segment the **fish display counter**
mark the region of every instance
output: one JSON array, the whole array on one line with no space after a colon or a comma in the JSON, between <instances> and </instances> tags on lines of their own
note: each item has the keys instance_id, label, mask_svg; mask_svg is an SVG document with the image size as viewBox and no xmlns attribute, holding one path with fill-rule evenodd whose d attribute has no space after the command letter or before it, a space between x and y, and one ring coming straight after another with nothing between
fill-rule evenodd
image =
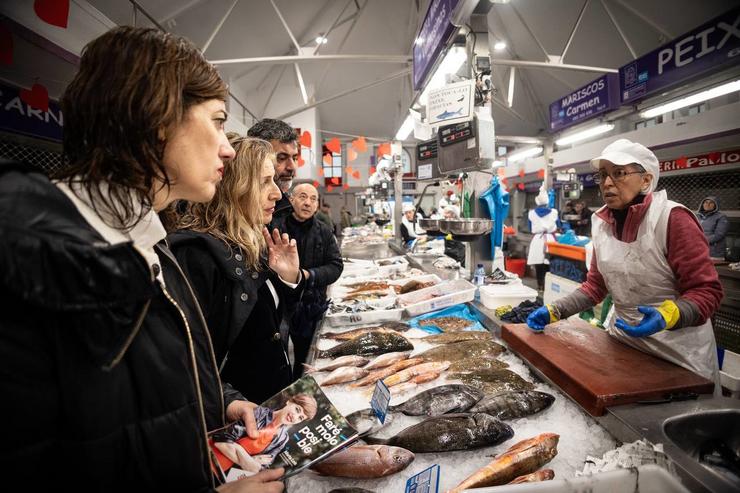
<instances>
[{"instance_id":1,"label":"fish display counter","mask_svg":"<svg viewBox=\"0 0 740 493\"><path fill-rule=\"evenodd\" d=\"M439 491L462 491L469 488L524 482L575 478L583 469L587 456L599 457L616 446L617 442L604 427L583 411L557 388L534 375L520 358L506 347L501 338L465 316L457 315L429 314L366 326L333 326L325 322L317 330L306 368L336 406L364 436L363 440L289 480L288 489L292 492L328 492L350 487L379 492L403 491L409 478L436 464L440 466ZM382 425L370 409L372 393L379 379L390 389L390 411ZM375 245L365 253L378 260L380 247ZM412 274L416 264L410 259Z\"/></svg>"}]
</instances>

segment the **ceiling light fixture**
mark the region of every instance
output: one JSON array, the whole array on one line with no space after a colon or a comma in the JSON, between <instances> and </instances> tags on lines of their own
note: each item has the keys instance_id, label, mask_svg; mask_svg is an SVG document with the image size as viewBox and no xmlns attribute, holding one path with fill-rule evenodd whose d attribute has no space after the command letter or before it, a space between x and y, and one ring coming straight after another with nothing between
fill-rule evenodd
<instances>
[{"instance_id":1,"label":"ceiling light fixture","mask_svg":"<svg viewBox=\"0 0 740 493\"><path fill-rule=\"evenodd\" d=\"M315 38L315 42L318 44L325 44L329 41L328 40L325 36L321 35L320 35Z\"/></svg>"},{"instance_id":2,"label":"ceiling light fixture","mask_svg":"<svg viewBox=\"0 0 740 493\"><path fill-rule=\"evenodd\" d=\"M690 106L721 96L735 92L740 91L740 79L739 79L677 100L642 111L639 115L644 118L651 118L679 109Z\"/></svg>"},{"instance_id":3,"label":"ceiling light fixture","mask_svg":"<svg viewBox=\"0 0 740 493\"><path fill-rule=\"evenodd\" d=\"M563 146L579 142L598 135L611 131L615 126L614 124L603 124L585 129L562 137L555 141L556 145Z\"/></svg>"},{"instance_id":4,"label":"ceiling light fixture","mask_svg":"<svg viewBox=\"0 0 740 493\"><path fill-rule=\"evenodd\" d=\"M502 41L499 41L494 44L494 50L499 51L500 51L504 50L507 46L507 44L506 43Z\"/></svg>"},{"instance_id":5,"label":"ceiling light fixture","mask_svg":"<svg viewBox=\"0 0 740 493\"><path fill-rule=\"evenodd\" d=\"M520 161L527 158L532 157L539 155L543 151L543 147L539 146L525 149L515 152L508 157L508 162L515 162Z\"/></svg>"},{"instance_id":6,"label":"ceiling light fixture","mask_svg":"<svg viewBox=\"0 0 740 493\"><path fill-rule=\"evenodd\" d=\"M408 114L407 116L398 130L395 136L395 140L403 141L407 139L411 133L414 127L414 121L411 114Z\"/></svg>"}]
</instances>

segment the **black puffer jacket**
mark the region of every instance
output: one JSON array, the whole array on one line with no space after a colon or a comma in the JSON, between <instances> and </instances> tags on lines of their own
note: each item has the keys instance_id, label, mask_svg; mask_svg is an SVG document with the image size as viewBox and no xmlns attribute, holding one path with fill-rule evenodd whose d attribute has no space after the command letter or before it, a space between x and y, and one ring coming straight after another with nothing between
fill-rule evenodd
<instances>
[{"instance_id":1,"label":"black puffer jacket","mask_svg":"<svg viewBox=\"0 0 740 493\"><path fill-rule=\"evenodd\" d=\"M241 251L236 247L230 247L224 242L209 234L190 231L178 231L167 237L173 251L195 290L210 329L217 359L223 380L231 384L253 402L261 403L291 383L291 370L289 361L279 333L280 322L286 305L295 305L300 299L304 285L302 279L297 288L292 289L279 280L278 276L267 268L265 258L261 271L254 271L247 268ZM276 308L268 282L272 285L280 301Z\"/></svg>"},{"instance_id":2,"label":"black puffer jacket","mask_svg":"<svg viewBox=\"0 0 740 493\"><path fill-rule=\"evenodd\" d=\"M206 429L224 425L224 402L210 340L194 296L172 255L163 244L156 246L167 287L165 291L153 280L148 266L130 243L111 245L92 229L65 195L43 175L22 166L0 162L0 296L3 306L0 316L0 417L4 430L0 446L0 461L3 465L5 487L21 479L29 490L42 470L54 488L78 491L213 491L206 446Z\"/></svg>"}]
</instances>

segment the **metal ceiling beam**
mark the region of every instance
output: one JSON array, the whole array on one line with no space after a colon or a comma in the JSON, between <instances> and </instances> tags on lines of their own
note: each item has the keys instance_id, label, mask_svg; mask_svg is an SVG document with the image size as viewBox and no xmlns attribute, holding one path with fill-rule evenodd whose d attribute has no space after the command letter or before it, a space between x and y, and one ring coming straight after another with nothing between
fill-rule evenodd
<instances>
[{"instance_id":1,"label":"metal ceiling beam","mask_svg":"<svg viewBox=\"0 0 740 493\"><path fill-rule=\"evenodd\" d=\"M646 23L662 35L668 40L673 39L677 36L672 34L667 30L657 23L643 14L634 7L626 3L622 0L616 0L616 2Z\"/></svg>"},{"instance_id":2,"label":"metal ceiling beam","mask_svg":"<svg viewBox=\"0 0 740 493\"><path fill-rule=\"evenodd\" d=\"M618 73L618 69L580 65L565 64L533 61L517 60L497 59L495 60L491 60L491 65L504 66L551 69L558 70L569 70L586 72L609 73Z\"/></svg>"},{"instance_id":3,"label":"metal ceiling beam","mask_svg":"<svg viewBox=\"0 0 740 493\"><path fill-rule=\"evenodd\" d=\"M570 34L562 53L560 57L560 61L563 62L566 54L568 50L576 32L583 18L585 12L590 0L585 0L575 24Z\"/></svg>"},{"instance_id":4,"label":"metal ceiling beam","mask_svg":"<svg viewBox=\"0 0 740 493\"><path fill-rule=\"evenodd\" d=\"M259 64L263 65L272 64L277 64L313 62L342 61L372 63L407 64L411 63L411 57L407 55L394 55L338 54L330 55L295 55L281 56L259 57L213 60L209 60L211 64L219 65L242 64Z\"/></svg>"},{"instance_id":5,"label":"metal ceiling beam","mask_svg":"<svg viewBox=\"0 0 740 493\"><path fill-rule=\"evenodd\" d=\"M411 68L407 68L400 71L389 75L385 77L357 87L343 91L334 95L315 102L305 106L302 106L275 118L282 120L306 110L357 92L366 89L370 88L395 79L402 77L411 72Z\"/></svg>"},{"instance_id":6,"label":"metal ceiling beam","mask_svg":"<svg viewBox=\"0 0 740 493\"><path fill-rule=\"evenodd\" d=\"M261 117L263 118L276 90L281 80L284 73L287 68L287 65L283 65L281 69L277 79L271 90L267 99L266 100L261 112Z\"/></svg>"},{"instance_id":7,"label":"metal ceiling beam","mask_svg":"<svg viewBox=\"0 0 740 493\"><path fill-rule=\"evenodd\" d=\"M191 1L180 7L176 9L162 18L159 22L164 24L183 14L185 12L204 2L206 0L191 0Z\"/></svg>"},{"instance_id":8,"label":"metal ceiling beam","mask_svg":"<svg viewBox=\"0 0 740 493\"><path fill-rule=\"evenodd\" d=\"M633 59L636 59L637 57L636 53L632 46L627 37L618 23L615 17L612 13L604 0L600 0L600 1L612 23L618 32L623 41L632 55Z\"/></svg>"},{"instance_id":9,"label":"metal ceiling beam","mask_svg":"<svg viewBox=\"0 0 740 493\"><path fill-rule=\"evenodd\" d=\"M297 53L301 54L301 49L299 44L293 34L287 23L281 13L274 1L275 0L270 0L270 4L271 3L276 13L292 41Z\"/></svg>"},{"instance_id":10,"label":"metal ceiling beam","mask_svg":"<svg viewBox=\"0 0 740 493\"><path fill-rule=\"evenodd\" d=\"M507 95L507 103L509 107L513 107L513 101L515 85L516 67L510 67L509 80Z\"/></svg>"},{"instance_id":11,"label":"metal ceiling beam","mask_svg":"<svg viewBox=\"0 0 740 493\"><path fill-rule=\"evenodd\" d=\"M237 4L239 0L234 0L221 19L205 43L201 51L204 54L210 45L213 40L221 29L223 25L230 15Z\"/></svg>"},{"instance_id":12,"label":"metal ceiling beam","mask_svg":"<svg viewBox=\"0 0 740 493\"><path fill-rule=\"evenodd\" d=\"M545 56L545 60L549 60L549 56L550 56L544 46L528 25L524 20L522 16L517 9L513 3L510 3L509 5L532 38L533 38Z\"/></svg>"}]
</instances>

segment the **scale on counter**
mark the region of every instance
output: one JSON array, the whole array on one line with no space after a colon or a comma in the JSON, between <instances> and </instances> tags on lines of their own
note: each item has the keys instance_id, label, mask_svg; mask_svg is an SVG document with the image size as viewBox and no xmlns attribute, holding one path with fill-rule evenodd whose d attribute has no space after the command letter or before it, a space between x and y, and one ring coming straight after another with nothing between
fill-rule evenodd
<instances>
[{"instance_id":1,"label":"scale on counter","mask_svg":"<svg viewBox=\"0 0 740 493\"><path fill-rule=\"evenodd\" d=\"M416 151L417 167L417 178L420 180L440 177L440 173L438 165L438 144L436 138L431 140L423 142L417 145Z\"/></svg>"},{"instance_id":2,"label":"scale on counter","mask_svg":"<svg viewBox=\"0 0 740 493\"><path fill-rule=\"evenodd\" d=\"M437 139L439 148L438 153L440 175L445 175L480 169L490 169L496 157L495 152L495 137L493 120L482 117L476 116L470 121L439 127Z\"/></svg>"}]
</instances>

